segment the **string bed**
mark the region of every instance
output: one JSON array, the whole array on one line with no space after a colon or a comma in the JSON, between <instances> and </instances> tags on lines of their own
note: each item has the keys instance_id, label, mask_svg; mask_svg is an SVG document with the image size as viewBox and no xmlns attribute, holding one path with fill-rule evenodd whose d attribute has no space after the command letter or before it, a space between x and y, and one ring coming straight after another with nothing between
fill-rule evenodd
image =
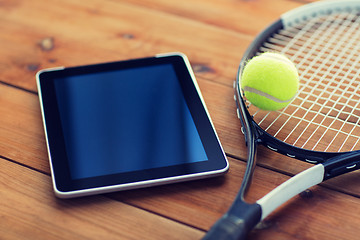
<instances>
[{"instance_id":1,"label":"string bed","mask_svg":"<svg viewBox=\"0 0 360 240\"><path fill-rule=\"evenodd\" d=\"M355 12L337 13L316 17L282 30L275 34L261 47L259 52L281 52L294 62L298 69L300 81L300 89L294 101L282 110L274 112L263 111L250 104L249 111L254 117L259 126L275 137L297 147L318 151L336 152L350 151L360 149L360 68L360 13Z\"/></svg>"}]
</instances>

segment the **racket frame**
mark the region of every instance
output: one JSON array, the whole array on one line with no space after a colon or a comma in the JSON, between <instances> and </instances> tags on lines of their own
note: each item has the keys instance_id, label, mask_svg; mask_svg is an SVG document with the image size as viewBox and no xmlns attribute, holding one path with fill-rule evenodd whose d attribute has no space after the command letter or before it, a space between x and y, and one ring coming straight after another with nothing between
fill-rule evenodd
<instances>
[{"instance_id":1,"label":"racket frame","mask_svg":"<svg viewBox=\"0 0 360 240\"><path fill-rule=\"evenodd\" d=\"M307 18L316 16L316 14L329 14L330 9L337 11L343 10L345 5L345 10L350 12L352 8L356 8L360 11L360 2L356 0L349 0L345 1L325 1L308 4L283 14L280 19L274 22L258 35L247 49L244 54L239 67L237 77L234 83L235 93L234 97L237 107L237 113L240 120L248 151L247 158L247 164L240 190L229 210L214 225L205 236L203 240L222 239L245 239L247 235L255 225L266 217L274 210L289 199L308 188L320 183L325 180L360 168L360 150L349 152L325 152L303 149L289 144L277 139L262 129L253 119L247 108L246 103L242 96L242 92L240 88L240 78L244 66L246 62L257 54L264 41L282 29ZM298 174L277 187L253 204L245 203L244 196L251 184L251 180L256 163L256 148L258 144L264 145L270 149L292 158L296 158L313 164L318 163L318 164Z\"/></svg>"},{"instance_id":2,"label":"racket frame","mask_svg":"<svg viewBox=\"0 0 360 240\"><path fill-rule=\"evenodd\" d=\"M283 155L317 165L297 175L290 180L280 185L265 196L256 202L262 206L262 215L261 219L263 219L275 209L282 204L297 194L323 181L360 168L360 150L348 152L324 152L305 149L297 147L282 141L274 137L261 128L253 119L253 116L249 113L243 93L240 87L240 83L243 70L247 62L252 58L260 53L259 49L263 46L263 43L281 30L294 24L307 19L309 17L314 17L320 14L324 15L333 13L332 11L350 11L355 7L360 13L360 5L359 1L350 0L346 1L333 1L315 2L293 10L282 15L280 19L274 22L258 35L246 50L239 65L238 71L234 85L235 93L234 98L237 108L237 115L240 120L248 151L247 158L247 164L239 194L239 198L244 202L244 196L250 186L252 177L256 164L256 146L260 144L270 149ZM345 2L348 6L344 7ZM272 207L269 203L273 203Z\"/></svg>"}]
</instances>

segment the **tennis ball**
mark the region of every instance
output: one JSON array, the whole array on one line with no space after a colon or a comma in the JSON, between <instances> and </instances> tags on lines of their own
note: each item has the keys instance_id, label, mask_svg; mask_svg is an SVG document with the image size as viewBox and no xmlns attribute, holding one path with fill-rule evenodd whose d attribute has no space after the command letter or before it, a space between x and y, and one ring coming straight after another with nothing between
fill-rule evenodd
<instances>
[{"instance_id":1,"label":"tennis ball","mask_svg":"<svg viewBox=\"0 0 360 240\"><path fill-rule=\"evenodd\" d=\"M299 78L297 70L294 64L286 57L280 54L267 52L253 58L247 62L243 70L240 82L241 88L247 100L257 107L264 110L275 111L287 106L293 99L295 97L299 87Z\"/></svg>"}]
</instances>

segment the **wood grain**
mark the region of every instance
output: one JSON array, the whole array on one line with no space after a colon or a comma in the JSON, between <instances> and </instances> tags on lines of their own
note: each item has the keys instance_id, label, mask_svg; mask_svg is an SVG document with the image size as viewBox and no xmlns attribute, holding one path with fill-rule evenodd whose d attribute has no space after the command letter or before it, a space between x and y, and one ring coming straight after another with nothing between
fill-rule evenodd
<instances>
[{"instance_id":1,"label":"wood grain","mask_svg":"<svg viewBox=\"0 0 360 240\"><path fill-rule=\"evenodd\" d=\"M244 169L244 164L236 160L231 159L231 170L225 177L188 183L172 185L149 189L124 192L109 195L111 198L128 203L132 205L176 220L205 230L209 228L214 221L223 214L230 205L236 194L239 187ZM30 117L40 115L39 108L36 104L32 105L31 102L39 103L35 94L26 92L7 86L0 85L0 89L2 89L1 101L12 107L12 111L4 112L4 114L10 118L14 118L13 114L17 116L22 120L13 127L9 121L1 123L4 126L11 126L12 130L18 127L20 132L25 132L25 135L10 131L0 134L1 137L5 137L0 142L5 143L9 142L16 147L12 149L10 144L0 150L3 152L9 152L8 158L15 159L22 164L49 174L48 163L45 147L44 139L40 117L34 119ZM250 194L250 199L254 200L261 196L285 180L288 177L280 174L274 176L274 172L267 170L260 170L261 174L260 173L256 176L253 190ZM340 211L347 209L351 212L355 212L351 209L357 208L351 204L347 207L348 198L353 199L353 197L336 192L330 191L330 195L340 195L339 200L334 202L334 209L336 204L344 207ZM324 210L323 217L327 218L328 201L326 201L325 210L317 209L316 213L321 215ZM21 102L30 104L27 111L19 107ZM36 150L33 143L42 142L42 147L41 151ZM36 140L24 136L34 136L36 131L42 139ZM302 218L297 216L292 212L286 213L301 222ZM49 186L46 191L52 197L52 190ZM321 228L321 221L314 224L316 228ZM29 149L21 148L22 144L28 145ZM221 139L226 147L228 140ZM309 208L305 206L299 206L305 211ZM23 139L24 143L18 142L15 139ZM217 129L221 129L223 126L216 124ZM336 218L342 213L338 213L333 216ZM347 181L341 183L346 187ZM324 189L325 196L329 190ZM293 224L300 224L296 220ZM356 224L355 217L352 222ZM356 178L351 180L356 183ZM208 94L204 94L206 100ZM214 111L209 107L210 112ZM7 101L4 101L5 97L7 97ZM296 165L296 160L292 165ZM34 153L38 154L35 158ZM219 94L219 87L217 91Z\"/></svg>"},{"instance_id":2,"label":"wood grain","mask_svg":"<svg viewBox=\"0 0 360 240\"><path fill-rule=\"evenodd\" d=\"M278 19L280 15L294 8L299 7L305 3L315 2L313 1L303 1L291 0L269 1L265 0L249 1L217 0L208 1L206 0L191 1L187 0L179 2L175 4L165 0L157 1L155 5L153 0L126 0L126 2L169 13L186 18L188 18L221 28L226 29L245 34L254 36L271 23Z\"/></svg>"},{"instance_id":3,"label":"wood grain","mask_svg":"<svg viewBox=\"0 0 360 240\"><path fill-rule=\"evenodd\" d=\"M91 0L86 5L68 0L52 8L57 1L48 2L44 4L40 1L20 1L9 9L0 9L0 24L6 28L0 32L0 46L8 46L1 49L0 62L0 80L36 91L35 83L33 80L35 72L40 69L57 66L70 66L148 56L163 52L181 51L187 54L200 73L210 79L231 85L237 69L241 54L251 40L250 36L230 31L223 30L203 23L185 19L177 16L121 2L107 1ZM49 51L44 51L40 43L49 37L53 39L53 48ZM69 13L69 8L77 14ZM8 14L9 10L13 14Z\"/></svg>"},{"instance_id":4,"label":"wood grain","mask_svg":"<svg viewBox=\"0 0 360 240\"><path fill-rule=\"evenodd\" d=\"M0 196L0 239L199 239L204 233L230 206L238 190L245 167L246 147L237 117L232 86L241 56L256 34L286 11L312 1L282 0L274 1L186 0L175 3L163 0L106 0L91 0L84 2L65 0L34 1L16 0L0 0ZM157 53L179 51L188 55L197 78L206 103L221 141L230 161L230 171L224 177L70 200L56 199L52 192L48 159L34 74L41 68L80 65L149 56ZM306 194L296 197L269 217L251 234L250 239L356 239L359 234L360 175L358 171L313 188ZM257 159L260 166L255 173L254 183L249 195L249 200L253 201L293 175L305 169L311 165L274 153L260 146Z\"/></svg>"},{"instance_id":5,"label":"wood grain","mask_svg":"<svg viewBox=\"0 0 360 240\"><path fill-rule=\"evenodd\" d=\"M143 239L144 235L148 239L199 239L203 233L193 228L185 226L173 221L126 204L100 196L70 200L61 200L55 199L51 192L50 178L46 175L23 167L0 158L0 206L1 220L0 235L2 239L116 239ZM155 231L154 224L163 227L167 231Z\"/></svg>"}]
</instances>

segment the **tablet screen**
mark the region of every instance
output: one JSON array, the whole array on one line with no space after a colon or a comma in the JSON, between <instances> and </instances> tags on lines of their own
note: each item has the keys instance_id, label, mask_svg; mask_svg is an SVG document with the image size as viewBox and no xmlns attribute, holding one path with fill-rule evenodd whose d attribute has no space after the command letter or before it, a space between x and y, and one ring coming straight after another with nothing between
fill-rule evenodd
<instances>
[{"instance_id":1,"label":"tablet screen","mask_svg":"<svg viewBox=\"0 0 360 240\"><path fill-rule=\"evenodd\" d=\"M60 197L72 197L162 184L219 175L227 171L228 163L206 109L188 60L184 55L171 54L161 56L116 62L65 68L42 70L37 75L40 103L43 117L52 176L55 192Z\"/></svg>"},{"instance_id":2,"label":"tablet screen","mask_svg":"<svg viewBox=\"0 0 360 240\"><path fill-rule=\"evenodd\" d=\"M180 85L173 67L170 63L160 65L97 73L86 74L78 76L70 76L53 80L57 99L71 174L72 179L85 178L168 166L207 160L207 156L187 105Z\"/></svg>"}]
</instances>

